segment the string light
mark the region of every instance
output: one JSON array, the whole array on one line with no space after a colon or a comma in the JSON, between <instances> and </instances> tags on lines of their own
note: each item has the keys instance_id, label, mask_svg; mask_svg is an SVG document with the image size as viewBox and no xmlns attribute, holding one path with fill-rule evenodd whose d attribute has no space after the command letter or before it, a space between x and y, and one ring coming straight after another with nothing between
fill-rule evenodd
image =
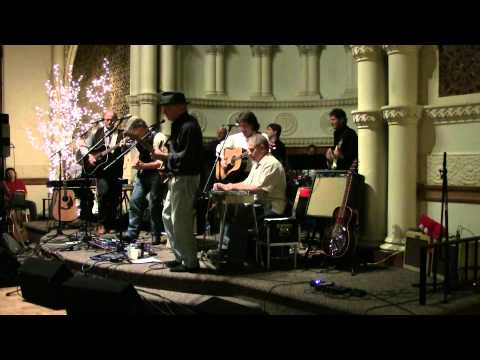
<instances>
[{"instance_id":1,"label":"string light","mask_svg":"<svg viewBox=\"0 0 480 360\"><path fill-rule=\"evenodd\" d=\"M85 94L87 106L82 106L80 101L82 76L77 79L73 79L73 66L69 67L65 81L61 80L60 66L57 64L53 66L53 81L47 80L45 86L49 100L48 110L35 107L37 128L41 141L37 139L29 128L26 129L28 139L34 147L44 152L49 158L49 180L58 179L59 164L60 156L55 156L61 150L62 165L65 178L74 178L78 176L77 151L83 143L82 135L86 133L91 127L91 122L101 120L107 108L107 103L112 90L108 59L103 59L103 74L98 78L94 78L86 88Z\"/></svg>"}]
</instances>

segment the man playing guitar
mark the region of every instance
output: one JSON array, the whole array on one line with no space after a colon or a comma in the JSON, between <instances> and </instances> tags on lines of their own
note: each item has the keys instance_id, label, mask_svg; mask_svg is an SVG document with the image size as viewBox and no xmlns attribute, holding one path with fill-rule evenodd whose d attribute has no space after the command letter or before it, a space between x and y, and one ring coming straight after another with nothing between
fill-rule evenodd
<instances>
[{"instance_id":1,"label":"man playing guitar","mask_svg":"<svg viewBox=\"0 0 480 360\"><path fill-rule=\"evenodd\" d=\"M245 159L239 159L236 161L243 161L244 165L239 171L232 173L225 179L220 179L226 182L241 182L247 177L252 165L250 160L247 158L248 144L249 139L253 137L254 135L259 133L260 126L258 121L253 112L244 112L239 115L238 120L240 132L230 136L224 141L225 145L221 142L217 147L217 153L220 153L221 166L226 170L229 165L230 159L225 157L225 149L242 149L242 151L245 155ZM221 153L220 152L223 147L223 151Z\"/></svg>"},{"instance_id":2,"label":"man playing guitar","mask_svg":"<svg viewBox=\"0 0 480 360\"><path fill-rule=\"evenodd\" d=\"M137 118L131 124L126 134L127 135L138 141L137 148L139 154L138 158L133 163L133 167L138 171L129 207L129 226L124 238L127 242L133 242L138 238L142 217L148 205L150 208L151 230L152 236L152 243L156 245L160 244L161 238L161 234L164 230L162 218L163 202L163 198L166 188L164 177L161 173L163 166L163 162L159 160L152 160L151 153L156 149L162 149L167 151L166 145L167 139L165 135L160 132L156 133L149 130L148 126L144 120ZM151 194L147 203L147 194Z\"/></svg>"},{"instance_id":3,"label":"man playing guitar","mask_svg":"<svg viewBox=\"0 0 480 360\"><path fill-rule=\"evenodd\" d=\"M331 124L334 129L334 146L328 149L326 155L330 168L336 170L348 170L356 159L358 159L358 138L356 133L354 130L347 126L347 117L345 112L341 109L333 109L330 113L330 120Z\"/></svg>"}]
</instances>

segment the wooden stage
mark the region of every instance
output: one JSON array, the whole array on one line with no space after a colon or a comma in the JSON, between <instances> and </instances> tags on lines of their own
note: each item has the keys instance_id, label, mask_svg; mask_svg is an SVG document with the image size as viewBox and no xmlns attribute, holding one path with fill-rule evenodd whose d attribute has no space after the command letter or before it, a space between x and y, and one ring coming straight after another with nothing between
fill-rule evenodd
<instances>
[{"instance_id":1,"label":"wooden stage","mask_svg":"<svg viewBox=\"0 0 480 360\"><path fill-rule=\"evenodd\" d=\"M44 256L61 258L73 271L80 271L106 277L125 280L139 287L170 293L173 300L180 303L186 299L213 296L228 297L255 304L269 314L291 315L308 314L397 315L431 315L480 313L480 292L473 290L453 292L447 304L442 303L443 293L428 293L426 306L419 305L418 290L414 285L419 282L419 274L402 268L391 266L370 265L361 268L358 274L353 277L350 272L315 266L306 269L306 263L300 260L297 270L292 269L292 260L273 264L273 271L267 272L262 267L248 267L242 271L220 272L206 256L199 255L201 270L197 273L171 273L161 262L173 260L173 255L167 247L161 245L154 247L156 254L155 258L160 262L144 264L94 262L89 257L107 252L99 249L87 248L85 244L73 250L65 250L65 241L56 239L54 230L43 237L40 244ZM366 295L361 297L323 293L311 288L310 281L317 278L333 282L337 285L365 291ZM216 243L207 240L207 244L199 239L199 247L214 248ZM45 239L49 239L48 243L43 243ZM76 230L66 230L71 233Z\"/></svg>"}]
</instances>

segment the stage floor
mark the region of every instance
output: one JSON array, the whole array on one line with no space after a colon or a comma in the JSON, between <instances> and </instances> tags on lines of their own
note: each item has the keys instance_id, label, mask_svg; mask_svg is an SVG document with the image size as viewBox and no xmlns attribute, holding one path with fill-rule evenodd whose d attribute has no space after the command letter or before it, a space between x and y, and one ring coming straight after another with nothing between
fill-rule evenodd
<instances>
[{"instance_id":1,"label":"stage floor","mask_svg":"<svg viewBox=\"0 0 480 360\"><path fill-rule=\"evenodd\" d=\"M129 281L136 286L175 293L178 301L183 302L177 294L183 294L187 297L210 296L223 296L254 302L270 314L329 314L414 315L467 314L480 313L480 291L457 291L450 295L448 304L442 304L443 296L440 292L428 294L426 306L419 306L418 301L418 288L413 285L419 281L419 273L396 267L374 266L361 267L359 273L352 277L351 272L316 267L306 268L304 262L300 260L298 269L292 269L292 260L276 264L273 271L267 272L262 267L249 267L241 271L226 273L219 272L212 262L199 253L201 268L198 273L172 273L161 263L138 264L124 263L96 263L89 258L107 251L96 249L82 249L71 251L61 251L65 248L64 240L55 239L53 231L42 239L51 239L48 243L40 245L46 255L54 255L62 259L74 270ZM316 278L333 282L337 285L366 291L367 295L363 297L327 294L314 290L310 287L310 281ZM162 262L173 260L173 255L169 249L164 246L155 246L156 259ZM199 238L199 247L214 248L216 243L208 239L205 243Z\"/></svg>"}]
</instances>

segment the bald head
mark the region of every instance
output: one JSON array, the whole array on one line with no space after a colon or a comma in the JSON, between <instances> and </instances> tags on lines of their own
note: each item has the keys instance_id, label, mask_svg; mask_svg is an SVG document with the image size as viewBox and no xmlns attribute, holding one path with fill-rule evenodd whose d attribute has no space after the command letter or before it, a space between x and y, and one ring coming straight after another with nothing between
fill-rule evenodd
<instances>
[{"instance_id":1,"label":"bald head","mask_svg":"<svg viewBox=\"0 0 480 360\"><path fill-rule=\"evenodd\" d=\"M115 112L111 110L107 110L104 114L104 118L105 127L109 129L110 129L114 126L113 125L117 119L117 116Z\"/></svg>"}]
</instances>

